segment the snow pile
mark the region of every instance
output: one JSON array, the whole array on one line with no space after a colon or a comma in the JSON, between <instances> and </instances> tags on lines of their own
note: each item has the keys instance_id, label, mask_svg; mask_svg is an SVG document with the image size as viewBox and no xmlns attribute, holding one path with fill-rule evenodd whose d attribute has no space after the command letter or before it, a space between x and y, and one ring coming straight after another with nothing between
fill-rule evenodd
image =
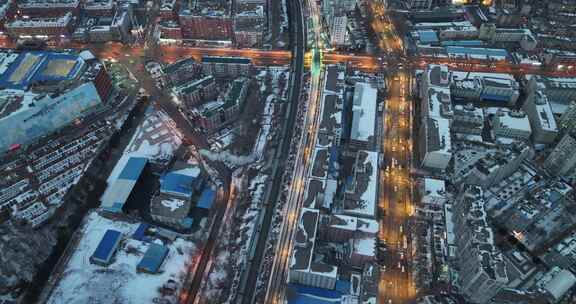
<instances>
[{"instance_id":1,"label":"snow pile","mask_svg":"<svg viewBox=\"0 0 576 304\"><path fill-rule=\"evenodd\" d=\"M162 265L158 274L137 273L136 267L149 246L148 243L129 238L140 224L120 221L115 221L102 217L97 212L93 212L88 215L86 223L82 228L82 237L69 259L63 272L57 274L58 280L47 302L51 304L68 303L155 303L161 299L175 302L190 263L190 257L194 255L197 250L194 244L179 238L172 243L166 244L169 249L168 255ZM107 267L98 266L90 263L89 259L95 250L104 234L109 229L120 231L123 237L118 249L114 256L112 264Z\"/></svg>"},{"instance_id":2,"label":"snow pile","mask_svg":"<svg viewBox=\"0 0 576 304\"><path fill-rule=\"evenodd\" d=\"M184 201L179 199L170 199L168 200L162 200L161 204L165 207L168 208L173 212L178 209L182 207L184 205Z\"/></svg>"},{"instance_id":3,"label":"snow pile","mask_svg":"<svg viewBox=\"0 0 576 304\"><path fill-rule=\"evenodd\" d=\"M252 155L246 156L242 156L234 155L227 151L224 151L216 153L208 150L200 150L200 154L208 159L212 161L219 161L224 162L227 166L231 168L235 168L246 165L255 161L255 159Z\"/></svg>"},{"instance_id":4,"label":"snow pile","mask_svg":"<svg viewBox=\"0 0 576 304\"><path fill-rule=\"evenodd\" d=\"M263 153L270 133L271 125L272 118L274 114L274 108L273 101L276 97L272 94L267 97L262 115L261 129L259 131L256 142L253 148L252 155L259 161L261 161L263 157Z\"/></svg>"}]
</instances>

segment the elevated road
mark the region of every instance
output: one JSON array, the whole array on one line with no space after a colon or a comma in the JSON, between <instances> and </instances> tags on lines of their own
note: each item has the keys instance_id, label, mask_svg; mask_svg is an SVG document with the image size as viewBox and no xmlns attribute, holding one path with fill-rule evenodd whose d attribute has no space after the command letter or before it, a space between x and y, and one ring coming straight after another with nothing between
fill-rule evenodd
<instances>
[{"instance_id":1,"label":"elevated road","mask_svg":"<svg viewBox=\"0 0 576 304\"><path fill-rule=\"evenodd\" d=\"M285 171L292 169L285 166L290 153L291 143L296 128L295 123L300 102L300 97L302 78L304 71L304 52L305 54L304 24L301 15L301 5L300 1L290 1L290 12L291 24L295 30L291 41L294 41L293 48L293 59L291 69L291 86L289 96L290 103L284 123L282 140L280 147L277 151L275 168L270 192L269 203L266 208L264 218L255 253L252 258L249 271L247 275L244 279L246 283L244 289L240 292L241 296L236 302L248 304L255 303L256 284L262 265L272 219L279 199Z\"/></svg>"},{"instance_id":2,"label":"elevated road","mask_svg":"<svg viewBox=\"0 0 576 304\"><path fill-rule=\"evenodd\" d=\"M307 178L311 169L313 150L315 145L320 116L320 103L322 99L323 77L321 35L320 12L315 0L308 0L307 4L312 20L313 40L309 60L311 76L308 105L302 128L302 134L298 145L290 187L283 211L284 220L282 224L275 252L275 256L270 277L268 282L265 303L285 303L286 289L289 273L291 254L299 217L303 204Z\"/></svg>"}]
</instances>

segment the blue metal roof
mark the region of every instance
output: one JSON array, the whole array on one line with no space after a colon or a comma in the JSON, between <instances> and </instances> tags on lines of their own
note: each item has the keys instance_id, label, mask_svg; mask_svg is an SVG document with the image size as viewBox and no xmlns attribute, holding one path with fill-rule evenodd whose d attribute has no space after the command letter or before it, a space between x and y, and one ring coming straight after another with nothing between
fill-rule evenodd
<instances>
[{"instance_id":1,"label":"blue metal roof","mask_svg":"<svg viewBox=\"0 0 576 304\"><path fill-rule=\"evenodd\" d=\"M147 162L147 158L141 157L130 157L128 161L119 176L119 179L137 180L142 172Z\"/></svg>"},{"instance_id":2,"label":"blue metal roof","mask_svg":"<svg viewBox=\"0 0 576 304\"><path fill-rule=\"evenodd\" d=\"M154 243L150 243L150 244L145 254L142 259L139 263L137 267L138 270L145 271L151 273L156 273L159 269L164 260L168 253L168 248L164 246Z\"/></svg>"},{"instance_id":3,"label":"blue metal roof","mask_svg":"<svg viewBox=\"0 0 576 304\"><path fill-rule=\"evenodd\" d=\"M148 229L149 225L145 223L141 223L136 230L132 235L132 237L133 239L143 241L147 241L147 239L145 235L146 230Z\"/></svg>"},{"instance_id":4,"label":"blue metal roof","mask_svg":"<svg viewBox=\"0 0 576 304\"><path fill-rule=\"evenodd\" d=\"M183 219L182 219L180 224L181 224L182 227L187 229L191 228L194 222L193 218L187 217Z\"/></svg>"},{"instance_id":5,"label":"blue metal roof","mask_svg":"<svg viewBox=\"0 0 576 304\"><path fill-rule=\"evenodd\" d=\"M338 148L336 145L332 145L330 149L329 162L329 168L328 170L331 175L337 173L337 168L336 166L338 162L338 155L339 153Z\"/></svg>"},{"instance_id":6,"label":"blue metal roof","mask_svg":"<svg viewBox=\"0 0 576 304\"><path fill-rule=\"evenodd\" d=\"M195 178L191 176L175 173L168 173L163 175L161 179L161 184L160 191L164 193L167 192L180 194L189 197L193 196L193 185Z\"/></svg>"},{"instance_id":7,"label":"blue metal roof","mask_svg":"<svg viewBox=\"0 0 576 304\"><path fill-rule=\"evenodd\" d=\"M214 190L210 188L206 188L202 193L197 205L197 207L205 209L211 209L215 199L215 194L216 194L215 190Z\"/></svg>"},{"instance_id":8,"label":"blue metal roof","mask_svg":"<svg viewBox=\"0 0 576 304\"><path fill-rule=\"evenodd\" d=\"M288 301L289 304L327 304L342 303L342 297L346 295L350 294L350 285L351 285L349 281L337 280L335 285L335 289L333 290L307 286L298 284L289 284L290 288L295 289L296 296Z\"/></svg>"},{"instance_id":9,"label":"blue metal roof","mask_svg":"<svg viewBox=\"0 0 576 304\"><path fill-rule=\"evenodd\" d=\"M438 36L437 35L435 31L431 30L424 30L418 32L420 38L420 42L425 43L435 43L439 42Z\"/></svg>"},{"instance_id":10,"label":"blue metal roof","mask_svg":"<svg viewBox=\"0 0 576 304\"><path fill-rule=\"evenodd\" d=\"M448 40L446 41L442 41L441 44L443 46L469 46L467 47L473 46L480 47L486 44L483 41L479 40Z\"/></svg>"},{"instance_id":11,"label":"blue metal roof","mask_svg":"<svg viewBox=\"0 0 576 304\"><path fill-rule=\"evenodd\" d=\"M59 81L73 78L80 69L83 61L80 57L74 54L39 51L29 51L20 53L16 59L9 65L4 73L0 77L0 86L13 89L25 89L32 83L36 81ZM69 71L66 75L58 75L50 74L47 70L48 65L50 62L56 60L67 60L76 61ZM13 77L14 73L19 70L20 69L19 73L24 72L26 73ZM37 58L32 61L27 61L26 65L22 65L25 59L32 60L32 58Z\"/></svg>"},{"instance_id":12,"label":"blue metal roof","mask_svg":"<svg viewBox=\"0 0 576 304\"><path fill-rule=\"evenodd\" d=\"M103 237L98 245L91 258L105 263L109 262L111 257L117 246L121 236L121 232L114 230L109 229L105 233Z\"/></svg>"},{"instance_id":13,"label":"blue metal roof","mask_svg":"<svg viewBox=\"0 0 576 304\"><path fill-rule=\"evenodd\" d=\"M446 49L448 53L457 53L473 55L494 56L501 56L505 57L509 56L507 51L503 49L481 48L473 48L457 46L447 46Z\"/></svg>"},{"instance_id":14,"label":"blue metal roof","mask_svg":"<svg viewBox=\"0 0 576 304\"><path fill-rule=\"evenodd\" d=\"M510 101L510 96L499 95L491 94L481 94L480 97L481 100L501 101L507 102Z\"/></svg>"}]
</instances>

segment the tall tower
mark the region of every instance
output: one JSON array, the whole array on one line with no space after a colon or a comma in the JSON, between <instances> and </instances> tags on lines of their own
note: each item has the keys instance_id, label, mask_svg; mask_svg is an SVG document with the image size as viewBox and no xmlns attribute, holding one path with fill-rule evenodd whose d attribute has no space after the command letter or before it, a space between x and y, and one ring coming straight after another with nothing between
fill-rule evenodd
<instances>
[{"instance_id":1,"label":"tall tower","mask_svg":"<svg viewBox=\"0 0 576 304\"><path fill-rule=\"evenodd\" d=\"M576 101L572 101L569 106L564 113L560 116L559 126L562 132L568 133L573 135L576 134Z\"/></svg>"}]
</instances>

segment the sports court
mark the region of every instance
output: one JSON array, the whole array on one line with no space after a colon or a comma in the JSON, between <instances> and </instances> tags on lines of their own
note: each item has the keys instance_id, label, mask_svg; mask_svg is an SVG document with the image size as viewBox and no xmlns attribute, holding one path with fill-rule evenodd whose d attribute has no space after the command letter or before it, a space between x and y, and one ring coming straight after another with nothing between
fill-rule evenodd
<instances>
[{"instance_id":1,"label":"sports court","mask_svg":"<svg viewBox=\"0 0 576 304\"><path fill-rule=\"evenodd\" d=\"M77 63L77 59L53 59L49 60L41 74L46 77L67 77L72 71Z\"/></svg>"}]
</instances>

